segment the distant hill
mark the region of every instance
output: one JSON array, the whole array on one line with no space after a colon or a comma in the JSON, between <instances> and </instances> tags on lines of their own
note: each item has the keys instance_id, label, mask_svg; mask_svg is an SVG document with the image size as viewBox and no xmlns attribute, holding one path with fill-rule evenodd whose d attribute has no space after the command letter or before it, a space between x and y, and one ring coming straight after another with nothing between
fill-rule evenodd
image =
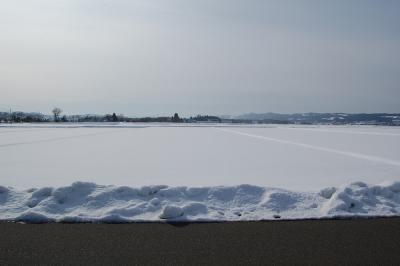
<instances>
[{"instance_id":1,"label":"distant hill","mask_svg":"<svg viewBox=\"0 0 400 266\"><path fill-rule=\"evenodd\" d=\"M400 113L370 113L372 114L364 113L355 114L339 113L304 113L286 114L274 113L268 112L270 113L250 113L241 115L234 117L235 119L252 121L260 123L269 123L273 121L284 123L314 124L352 124L393 125L400 125Z\"/></svg>"}]
</instances>

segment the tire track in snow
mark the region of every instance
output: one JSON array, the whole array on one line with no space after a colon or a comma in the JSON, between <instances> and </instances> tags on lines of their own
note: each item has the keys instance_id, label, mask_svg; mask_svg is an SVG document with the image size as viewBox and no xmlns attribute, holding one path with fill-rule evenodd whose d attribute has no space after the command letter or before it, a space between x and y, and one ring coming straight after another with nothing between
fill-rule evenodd
<instances>
[{"instance_id":1,"label":"tire track in snow","mask_svg":"<svg viewBox=\"0 0 400 266\"><path fill-rule=\"evenodd\" d=\"M229 129L215 128L215 129L229 133L234 134L245 136L253 138L266 140L279 143L287 144L314 150L321 151L343 155L350 157L361 159L369 161L381 163L390 165L400 167L400 161L398 161L382 157L364 154L348 151L334 149L321 146L317 146L299 142L296 142L280 139L257 135L246 133L239 131Z\"/></svg>"},{"instance_id":2,"label":"tire track in snow","mask_svg":"<svg viewBox=\"0 0 400 266\"><path fill-rule=\"evenodd\" d=\"M12 133L29 132L35 132L48 131L56 129L57 128L45 128L43 129L29 129L13 130L4 130L4 132L1 128L0 130L0 134Z\"/></svg>"},{"instance_id":3,"label":"tire track in snow","mask_svg":"<svg viewBox=\"0 0 400 266\"><path fill-rule=\"evenodd\" d=\"M367 135L386 136L395 136L399 137L400 135L400 133L389 133L375 132L357 131L337 130L322 129L316 128L309 128L291 127L287 127L288 129L295 130L313 131L317 132L336 133L350 134L363 135Z\"/></svg>"},{"instance_id":4,"label":"tire track in snow","mask_svg":"<svg viewBox=\"0 0 400 266\"><path fill-rule=\"evenodd\" d=\"M45 139L33 141L20 142L8 143L4 144L0 144L0 148L13 146L17 146L33 144L42 143L52 142L62 140L72 139L90 136L93 136L105 134L118 132L123 130L124 129L120 129L118 130L109 131L105 132L106 131L100 132L92 133L76 135L63 137L58 137Z\"/></svg>"}]
</instances>

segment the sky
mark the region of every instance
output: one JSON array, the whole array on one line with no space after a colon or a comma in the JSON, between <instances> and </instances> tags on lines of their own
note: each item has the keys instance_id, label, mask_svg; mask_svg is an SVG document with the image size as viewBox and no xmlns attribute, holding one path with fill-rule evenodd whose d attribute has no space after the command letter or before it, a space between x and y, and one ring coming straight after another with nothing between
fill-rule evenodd
<instances>
[{"instance_id":1,"label":"sky","mask_svg":"<svg viewBox=\"0 0 400 266\"><path fill-rule=\"evenodd\" d=\"M200 114L232 115L251 112L279 112L283 113L306 112L400 112L400 1L392 0L270 0L34 0L0 0L0 111L17 110L49 113L54 106L60 107L68 114L118 113L131 116L180 114L186 116Z\"/></svg>"}]
</instances>

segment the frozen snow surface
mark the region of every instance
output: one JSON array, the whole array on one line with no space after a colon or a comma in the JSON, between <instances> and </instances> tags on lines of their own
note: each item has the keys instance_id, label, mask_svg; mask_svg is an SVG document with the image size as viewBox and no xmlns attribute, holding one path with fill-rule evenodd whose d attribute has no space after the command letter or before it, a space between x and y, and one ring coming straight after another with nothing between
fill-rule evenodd
<instances>
[{"instance_id":1,"label":"frozen snow surface","mask_svg":"<svg viewBox=\"0 0 400 266\"><path fill-rule=\"evenodd\" d=\"M226 187L184 187L148 186L137 188L122 186L103 186L92 183L76 182L69 186L56 188L45 187L40 189L18 190L0 186L0 220L27 222L127 222L150 221L225 221L320 218L349 217L396 216L400 215L400 182L389 182L376 185L370 185L360 182L344 185L336 188L332 187L316 192L298 192L280 189L246 185Z\"/></svg>"},{"instance_id":2,"label":"frozen snow surface","mask_svg":"<svg viewBox=\"0 0 400 266\"><path fill-rule=\"evenodd\" d=\"M360 126L239 125L217 124L101 124L89 123L85 124L36 124L0 125L0 205L0 220L39 222L57 221L84 222L115 222L175 220L182 221L210 221L320 218L356 216L398 216L400 212L400 127ZM34 186L41 189L28 189Z\"/></svg>"},{"instance_id":3,"label":"frozen snow surface","mask_svg":"<svg viewBox=\"0 0 400 266\"><path fill-rule=\"evenodd\" d=\"M63 124L32 124L0 125L0 184L21 189L50 186L54 187L67 186L77 181L89 182L100 184L135 187L157 185L200 187L209 186L236 186L244 183L263 187L276 187L298 191L318 190L324 187L339 186L346 183L360 181L372 184L388 181L400 181L400 127L358 126L327 126L259 125L200 124L138 124L134 123L98 124L94 123L80 124Z\"/></svg>"}]
</instances>

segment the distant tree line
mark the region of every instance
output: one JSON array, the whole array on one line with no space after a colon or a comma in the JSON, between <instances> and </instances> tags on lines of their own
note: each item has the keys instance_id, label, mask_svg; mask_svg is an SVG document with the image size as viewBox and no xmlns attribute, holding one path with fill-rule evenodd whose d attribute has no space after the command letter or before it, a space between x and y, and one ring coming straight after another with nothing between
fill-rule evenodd
<instances>
[{"instance_id":1,"label":"distant tree line","mask_svg":"<svg viewBox=\"0 0 400 266\"><path fill-rule=\"evenodd\" d=\"M193 122L211 122L220 123L222 122L221 118L217 117L218 116L202 115L198 115L195 117L190 117L190 121Z\"/></svg>"},{"instance_id":2,"label":"distant tree line","mask_svg":"<svg viewBox=\"0 0 400 266\"><path fill-rule=\"evenodd\" d=\"M49 122L48 118L42 114L38 113L27 113L16 111L18 112L0 112L0 122L5 123L32 123L45 122Z\"/></svg>"},{"instance_id":3,"label":"distant tree line","mask_svg":"<svg viewBox=\"0 0 400 266\"><path fill-rule=\"evenodd\" d=\"M74 123L75 122L138 122L146 123L149 122L158 122L163 123L167 122L180 123L184 122L184 119L180 118L178 113L176 113L170 117L166 116L156 117L141 117L137 118L127 117L121 114L118 115L115 113L103 115L62 115L63 111L61 108L56 107L51 110L52 116L44 115L40 113L10 112L0 112L0 123L20 123L55 122L59 123L68 122Z\"/></svg>"}]
</instances>

